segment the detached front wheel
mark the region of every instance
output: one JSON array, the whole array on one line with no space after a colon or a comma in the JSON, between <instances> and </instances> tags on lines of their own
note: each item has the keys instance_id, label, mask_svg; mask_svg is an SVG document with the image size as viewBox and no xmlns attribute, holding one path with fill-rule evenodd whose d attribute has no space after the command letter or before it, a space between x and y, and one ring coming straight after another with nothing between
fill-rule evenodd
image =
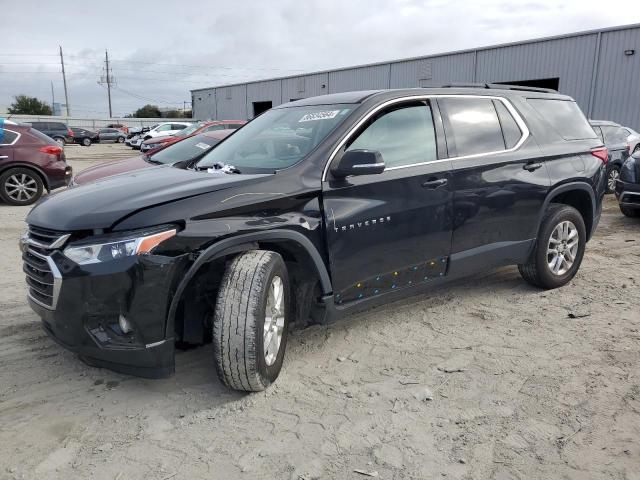
<instances>
[{"instance_id":1,"label":"detached front wheel","mask_svg":"<svg viewBox=\"0 0 640 480\"><path fill-rule=\"evenodd\" d=\"M290 292L289 279L286 266L281 256L275 252L260 250L254 250L239 255L231 262L224 274L219 290L213 323L213 337L215 360L218 376L225 385L236 390L253 391L262 391L276 380L281 370L286 346L288 325L290 313Z\"/></svg>"}]
</instances>

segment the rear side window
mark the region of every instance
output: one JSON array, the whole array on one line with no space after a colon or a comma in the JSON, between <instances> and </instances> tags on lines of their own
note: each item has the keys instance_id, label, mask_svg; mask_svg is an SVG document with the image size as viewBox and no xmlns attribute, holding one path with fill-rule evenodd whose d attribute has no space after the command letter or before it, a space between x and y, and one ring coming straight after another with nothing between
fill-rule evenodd
<instances>
[{"instance_id":1,"label":"rear side window","mask_svg":"<svg viewBox=\"0 0 640 480\"><path fill-rule=\"evenodd\" d=\"M39 131L34 128L30 128L27 132L29 136L34 137L38 139L46 144L54 145L58 144L50 137Z\"/></svg>"},{"instance_id":2,"label":"rear side window","mask_svg":"<svg viewBox=\"0 0 640 480\"><path fill-rule=\"evenodd\" d=\"M18 138L18 134L17 133L10 130L5 129L0 136L0 145L11 145Z\"/></svg>"},{"instance_id":3,"label":"rear side window","mask_svg":"<svg viewBox=\"0 0 640 480\"><path fill-rule=\"evenodd\" d=\"M620 127L612 126L602 126L605 142L608 144L617 144L626 143L628 135L625 129Z\"/></svg>"},{"instance_id":4,"label":"rear side window","mask_svg":"<svg viewBox=\"0 0 640 480\"><path fill-rule=\"evenodd\" d=\"M220 124L214 124L216 125L212 125L206 128L205 131L210 131L221 130L225 129L225 126Z\"/></svg>"},{"instance_id":5,"label":"rear side window","mask_svg":"<svg viewBox=\"0 0 640 480\"><path fill-rule=\"evenodd\" d=\"M387 168L416 164L436 160L437 154L433 120L431 110L428 106L422 104L403 107L386 112L376 118L350 145L346 150L358 150L362 149L379 151Z\"/></svg>"},{"instance_id":6,"label":"rear side window","mask_svg":"<svg viewBox=\"0 0 640 480\"><path fill-rule=\"evenodd\" d=\"M172 130L181 130L186 128L188 126L179 124L173 124L172 126Z\"/></svg>"},{"instance_id":7,"label":"rear side window","mask_svg":"<svg viewBox=\"0 0 640 480\"><path fill-rule=\"evenodd\" d=\"M516 121L503 102L494 99L493 103L497 113L502 130L504 139L505 148L510 149L514 147L522 137L522 132Z\"/></svg>"},{"instance_id":8,"label":"rear side window","mask_svg":"<svg viewBox=\"0 0 640 480\"><path fill-rule=\"evenodd\" d=\"M463 156L501 151L505 149L505 141L496 110L491 99L465 97L467 98L446 98L437 101L444 106L450 125L450 131L446 133L453 137L458 156Z\"/></svg>"},{"instance_id":9,"label":"rear side window","mask_svg":"<svg viewBox=\"0 0 640 480\"><path fill-rule=\"evenodd\" d=\"M49 122L49 124L48 125L50 130L67 130L67 128L63 123Z\"/></svg>"},{"instance_id":10,"label":"rear side window","mask_svg":"<svg viewBox=\"0 0 640 480\"><path fill-rule=\"evenodd\" d=\"M541 115L543 119L553 127L560 136L566 140L592 139L597 137L595 133L577 104L573 101L549 99L538 99L530 98L526 101Z\"/></svg>"}]
</instances>

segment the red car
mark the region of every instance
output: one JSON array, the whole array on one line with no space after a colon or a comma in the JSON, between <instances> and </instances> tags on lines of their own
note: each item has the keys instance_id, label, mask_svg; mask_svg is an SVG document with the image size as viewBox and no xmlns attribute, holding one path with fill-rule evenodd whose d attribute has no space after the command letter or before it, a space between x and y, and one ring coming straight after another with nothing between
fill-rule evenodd
<instances>
[{"instance_id":1,"label":"red car","mask_svg":"<svg viewBox=\"0 0 640 480\"><path fill-rule=\"evenodd\" d=\"M134 171L159 165L173 165L185 168L196 162L223 139L235 131L230 129L207 132L181 139L166 147L150 153L87 168L73 178L72 185L79 185L91 182L105 177Z\"/></svg>"},{"instance_id":2,"label":"red car","mask_svg":"<svg viewBox=\"0 0 640 480\"><path fill-rule=\"evenodd\" d=\"M23 125L6 121L0 128L1 132L0 137L0 198L6 203L12 205L28 205L33 203L41 197L45 189L48 191L68 185L72 175L72 169L66 162L63 148L56 141L28 125Z\"/></svg>"},{"instance_id":3,"label":"red car","mask_svg":"<svg viewBox=\"0 0 640 480\"><path fill-rule=\"evenodd\" d=\"M173 135L164 136L151 138L141 143L140 150L143 152L148 152L163 147L180 140L183 138L210 131L229 129L235 129L239 128L246 123L246 121L240 120L221 120L219 121L210 121L200 122L184 129Z\"/></svg>"}]
</instances>

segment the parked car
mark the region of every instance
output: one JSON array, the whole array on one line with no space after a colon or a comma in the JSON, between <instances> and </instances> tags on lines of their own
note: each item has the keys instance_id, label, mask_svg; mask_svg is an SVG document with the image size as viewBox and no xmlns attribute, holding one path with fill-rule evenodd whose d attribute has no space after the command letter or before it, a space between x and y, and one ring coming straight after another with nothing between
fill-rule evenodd
<instances>
[{"instance_id":1,"label":"parked car","mask_svg":"<svg viewBox=\"0 0 640 480\"><path fill-rule=\"evenodd\" d=\"M631 130L624 127L614 122L598 120L590 120L591 125L598 136L604 143L608 150L609 154L609 159L607 167L607 193L613 193L615 188L616 181L619 177L621 168L623 163L629 155L629 149L627 141Z\"/></svg>"},{"instance_id":2,"label":"parked car","mask_svg":"<svg viewBox=\"0 0 640 480\"><path fill-rule=\"evenodd\" d=\"M111 141L119 143L123 143L126 139L126 135L120 130L112 128L102 128L98 130L98 134L100 142L106 142Z\"/></svg>"},{"instance_id":3,"label":"parked car","mask_svg":"<svg viewBox=\"0 0 640 480\"><path fill-rule=\"evenodd\" d=\"M45 330L89 364L143 376L166 376L174 371L174 345L213 343L212 363L223 383L236 390L261 391L276 380L283 365L289 322L324 321L429 290L445 282L506 265L517 265L524 280L546 290L563 286L575 276L599 220L606 181L607 150L571 97L527 87L487 88L434 88L338 93L300 100L269 109L207 152L191 169L158 167L110 177L56 194L39 203L26 218L29 230L22 239L31 307L42 317ZM40 274L53 279L54 286L39 283Z\"/></svg>"},{"instance_id":4,"label":"parked car","mask_svg":"<svg viewBox=\"0 0 640 480\"><path fill-rule=\"evenodd\" d=\"M46 122L36 121L29 124L35 129L54 139L60 146L64 146L67 143L74 143L74 135L72 130L63 122Z\"/></svg>"},{"instance_id":5,"label":"parked car","mask_svg":"<svg viewBox=\"0 0 640 480\"><path fill-rule=\"evenodd\" d=\"M135 150L140 150L142 142L144 141L142 135L137 135L127 141L130 147Z\"/></svg>"},{"instance_id":6,"label":"parked car","mask_svg":"<svg viewBox=\"0 0 640 480\"><path fill-rule=\"evenodd\" d=\"M636 152L640 151L640 134L634 132L627 137L627 146L628 154L631 155Z\"/></svg>"},{"instance_id":7,"label":"parked car","mask_svg":"<svg viewBox=\"0 0 640 480\"><path fill-rule=\"evenodd\" d=\"M74 135L74 142L81 145L85 146L89 146L93 143L98 143L100 140L98 133L93 131L88 130L78 127L70 127Z\"/></svg>"},{"instance_id":8,"label":"parked car","mask_svg":"<svg viewBox=\"0 0 640 480\"><path fill-rule=\"evenodd\" d=\"M620 175L616 182L615 190L615 194L618 201L620 210L625 216L632 217L640 217L640 150L636 150L624 163L621 170Z\"/></svg>"},{"instance_id":9,"label":"parked car","mask_svg":"<svg viewBox=\"0 0 640 480\"><path fill-rule=\"evenodd\" d=\"M114 124L109 124L105 127L107 128L111 128L119 130L126 134L128 134L129 129L128 128L126 125L116 123Z\"/></svg>"},{"instance_id":10,"label":"parked car","mask_svg":"<svg viewBox=\"0 0 640 480\"><path fill-rule=\"evenodd\" d=\"M227 129L202 133L188 137L153 152L134 157L101 164L85 169L73 178L72 185L79 185L91 182L109 176L161 165L176 165L182 168L188 168L222 140L234 131Z\"/></svg>"},{"instance_id":11,"label":"parked car","mask_svg":"<svg viewBox=\"0 0 640 480\"><path fill-rule=\"evenodd\" d=\"M166 123L161 123L154 128L150 129L143 137L143 141L150 138L161 136L172 135L179 131L191 126L192 122L164 122Z\"/></svg>"},{"instance_id":12,"label":"parked car","mask_svg":"<svg viewBox=\"0 0 640 480\"><path fill-rule=\"evenodd\" d=\"M128 139L129 139L137 135L148 132L150 129L154 128L158 125L157 124L150 127L145 126L143 127L132 127L128 129L127 138Z\"/></svg>"},{"instance_id":13,"label":"parked car","mask_svg":"<svg viewBox=\"0 0 640 480\"><path fill-rule=\"evenodd\" d=\"M141 152L146 152L160 148L181 140L186 137L209 131L229 129L234 130L245 124L247 121L237 120L223 120L221 121L208 121L195 123L188 127L172 135L156 137L143 141L140 147Z\"/></svg>"},{"instance_id":14,"label":"parked car","mask_svg":"<svg viewBox=\"0 0 640 480\"><path fill-rule=\"evenodd\" d=\"M67 185L72 175L72 168L67 165L63 148L50 137L35 129L28 124L18 124L5 120L0 139L0 197L6 204L22 206L32 204L40 198L45 190L49 191Z\"/></svg>"}]
</instances>

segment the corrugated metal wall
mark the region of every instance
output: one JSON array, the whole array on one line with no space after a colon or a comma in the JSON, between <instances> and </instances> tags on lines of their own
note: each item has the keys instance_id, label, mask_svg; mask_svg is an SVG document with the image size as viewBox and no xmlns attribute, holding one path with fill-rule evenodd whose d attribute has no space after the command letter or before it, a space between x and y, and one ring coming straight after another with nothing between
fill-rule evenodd
<instances>
[{"instance_id":1,"label":"corrugated metal wall","mask_svg":"<svg viewBox=\"0 0 640 480\"><path fill-rule=\"evenodd\" d=\"M253 114L252 102L272 101L274 106L296 99L346 91L427 86L453 82L510 82L551 78L559 78L559 91L574 97L586 114L592 118L613 120L640 131L640 27L632 26L507 45L484 48L476 50L331 71L196 91L192 92L195 118L251 118ZM624 50L635 50L635 55L625 55ZM214 98L213 103L209 98L209 93Z\"/></svg>"}]
</instances>

